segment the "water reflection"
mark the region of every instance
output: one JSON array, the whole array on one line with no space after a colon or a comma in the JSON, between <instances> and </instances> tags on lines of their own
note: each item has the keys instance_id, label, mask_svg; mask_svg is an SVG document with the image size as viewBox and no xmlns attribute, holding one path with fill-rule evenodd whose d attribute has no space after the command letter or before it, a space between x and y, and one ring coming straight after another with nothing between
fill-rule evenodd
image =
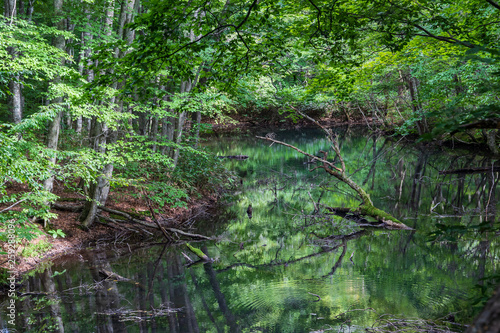
<instances>
[{"instance_id":1,"label":"water reflection","mask_svg":"<svg viewBox=\"0 0 500 333\"><path fill-rule=\"evenodd\" d=\"M495 226L498 195L498 172L439 174L440 171L492 166L491 161L485 156L452 153L445 150L431 151L426 146L412 147L380 136L338 129L345 161L354 179L370 192L376 205L403 220L416 230L396 232L361 230L352 222L320 214L320 204L338 207L358 205L357 200L345 187L318 170L310 172L315 166L305 157L284 147L267 145L252 137L220 139L209 148L221 155L249 155L249 160L225 162L243 178L236 201L227 209L236 217L229 221L222 211L218 220L209 221L205 232L199 227L198 234L212 232L223 237L217 244L208 242L195 244L216 261L187 267L184 255L190 255L185 246L144 248L131 254L84 252L81 257L67 258L26 280L17 304L17 331L125 332L309 332L321 330L362 331L386 314L428 319L447 317L451 312L457 321L470 319L472 308L470 300L477 292L474 286L497 270L498 247L490 229ZM276 133L279 139L315 154L329 147L320 132L305 130Z\"/></svg>"}]
</instances>

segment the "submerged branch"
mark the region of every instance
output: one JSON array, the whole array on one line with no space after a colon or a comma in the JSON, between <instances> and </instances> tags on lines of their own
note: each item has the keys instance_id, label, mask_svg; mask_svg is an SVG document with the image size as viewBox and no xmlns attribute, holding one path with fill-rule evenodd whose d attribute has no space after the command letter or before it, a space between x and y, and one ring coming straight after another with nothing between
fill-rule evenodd
<instances>
[{"instance_id":1,"label":"submerged branch","mask_svg":"<svg viewBox=\"0 0 500 333\"><path fill-rule=\"evenodd\" d=\"M411 230L413 229L402 223L390 215L381 210L374 207L367 207L363 205L357 208L330 207L322 205L329 211L335 215L346 219L355 221L359 227L367 227L382 228L390 230ZM368 216L374 218L377 222L371 222L364 218L364 216Z\"/></svg>"},{"instance_id":2,"label":"submerged branch","mask_svg":"<svg viewBox=\"0 0 500 333\"><path fill-rule=\"evenodd\" d=\"M334 165L334 163L327 161L328 153L322 150L323 158L312 155L294 146L275 139L270 134L265 137L257 136L257 138L279 144L291 148L308 157L312 158L312 161L320 162L321 164L312 169L311 171L321 168L348 186L357 193L362 202L362 204L357 208L348 208L350 212L360 215L369 216L374 218L382 224L380 226L389 229L411 229L389 214L375 207L368 193L347 175L345 163L341 155L340 148L338 142L334 136L333 132L323 126L317 121L292 107L295 111L321 128L325 133L327 138L332 145L331 147L340 161L342 167L340 168Z\"/></svg>"}]
</instances>

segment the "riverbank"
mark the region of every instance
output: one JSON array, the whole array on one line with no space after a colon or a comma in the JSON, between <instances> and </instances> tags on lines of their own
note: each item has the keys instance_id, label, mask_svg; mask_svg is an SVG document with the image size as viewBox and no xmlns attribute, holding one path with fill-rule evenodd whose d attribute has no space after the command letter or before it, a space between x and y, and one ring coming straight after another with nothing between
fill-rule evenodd
<instances>
[{"instance_id":1,"label":"riverbank","mask_svg":"<svg viewBox=\"0 0 500 333\"><path fill-rule=\"evenodd\" d=\"M76 253L81 250L86 249L97 250L110 247L121 248L125 247L131 250L136 247L141 247L148 243L166 242L164 236L160 230L155 228L154 221L150 216L148 204L145 199L135 195L137 190L131 187L117 189L110 194L106 206L107 210L113 210L133 216L136 222L129 220L123 219L119 220L110 212L102 211L101 216L89 230L83 230L79 221L80 209L84 203L84 197L68 191L60 184L54 187L54 194L58 195L59 199L50 212L57 214L57 218L51 220L48 230L56 231L55 237L45 232L42 223L34 223L35 228L39 231L38 235L33 234L34 238L29 240L25 239L16 246L16 264L13 270L17 276L22 276L42 264L56 259L62 256ZM182 229L186 222L191 223L194 218L200 219L209 215L217 207L219 197L215 194L207 194L199 198L188 201L185 208L179 207L165 209L165 214L155 216L163 221L168 221L168 225ZM23 184L11 183L8 187L8 194L17 193L27 190ZM0 270L9 271L8 254L2 254L0 258ZM3 249L8 242L0 242ZM5 208L6 204L2 204L0 210ZM136 223L139 221L144 221L143 225Z\"/></svg>"}]
</instances>

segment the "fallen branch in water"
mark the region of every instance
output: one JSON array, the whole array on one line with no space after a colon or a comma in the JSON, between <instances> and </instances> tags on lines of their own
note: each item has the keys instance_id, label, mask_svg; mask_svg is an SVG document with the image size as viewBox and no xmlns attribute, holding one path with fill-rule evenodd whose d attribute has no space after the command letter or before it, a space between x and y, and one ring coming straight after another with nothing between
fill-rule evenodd
<instances>
[{"instance_id":1,"label":"fallen branch in water","mask_svg":"<svg viewBox=\"0 0 500 333\"><path fill-rule=\"evenodd\" d=\"M231 159L244 160L249 158L249 156L245 155L232 155L230 156L218 156L218 158L222 159L226 158L227 159Z\"/></svg>"},{"instance_id":2,"label":"fallen branch in water","mask_svg":"<svg viewBox=\"0 0 500 333\"><path fill-rule=\"evenodd\" d=\"M167 227L165 229L174 233L176 233L193 238L196 238L208 240L212 240L212 238L210 237L199 234L196 234L183 231L175 228Z\"/></svg>"},{"instance_id":3,"label":"fallen branch in water","mask_svg":"<svg viewBox=\"0 0 500 333\"><path fill-rule=\"evenodd\" d=\"M207 256L202 250L192 246L188 243L186 243L186 245L190 251L196 255L197 256L204 261L211 261L210 257Z\"/></svg>"},{"instance_id":4,"label":"fallen branch in water","mask_svg":"<svg viewBox=\"0 0 500 333\"><path fill-rule=\"evenodd\" d=\"M407 226L391 215L375 207L368 193L348 176L346 172L346 166L341 154L338 142L332 131L324 127L315 120L292 107L295 111L321 128L325 133L327 138L331 144L331 148L335 153L340 162L341 167L336 166L333 162L328 161L328 152L320 151L323 155L323 159L303 151L294 146L278 140L274 139L274 135L266 135L265 137L257 136L257 138L279 144L295 150L302 154L312 158L316 162L322 163L311 170L322 169L348 186L357 193L361 201L361 205L356 208L346 208L351 212L361 215L373 217L388 229L412 229Z\"/></svg>"},{"instance_id":5,"label":"fallen branch in water","mask_svg":"<svg viewBox=\"0 0 500 333\"><path fill-rule=\"evenodd\" d=\"M164 317L169 316L173 313L181 311L181 309L170 308L166 305L162 304L159 308L153 308L150 310L138 310L118 309L114 310L110 309L103 312L97 312L98 315L103 315L117 317L120 322L129 321L137 322L150 321L156 317Z\"/></svg>"},{"instance_id":6,"label":"fallen branch in water","mask_svg":"<svg viewBox=\"0 0 500 333\"><path fill-rule=\"evenodd\" d=\"M360 227L365 227L382 228L390 230L411 230L413 229L402 223L396 223L390 219L384 219L383 215L380 213L373 215L364 211L361 206L357 208L331 207L325 205L321 205L327 210L337 216L350 220L354 221ZM362 216L368 216L373 217L377 221L370 221Z\"/></svg>"},{"instance_id":7,"label":"fallen branch in water","mask_svg":"<svg viewBox=\"0 0 500 333\"><path fill-rule=\"evenodd\" d=\"M313 302L317 302L321 301L321 297L318 295L310 292L306 292L309 294L314 296L318 298L318 299L313 301Z\"/></svg>"}]
</instances>

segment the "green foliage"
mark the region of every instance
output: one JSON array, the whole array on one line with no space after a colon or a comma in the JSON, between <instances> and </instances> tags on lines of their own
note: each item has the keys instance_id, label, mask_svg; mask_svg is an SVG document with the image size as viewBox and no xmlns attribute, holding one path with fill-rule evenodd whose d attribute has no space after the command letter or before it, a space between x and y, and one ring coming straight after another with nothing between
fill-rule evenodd
<instances>
[{"instance_id":1,"label":"green foliage","mask_svg":"<svg viewBox=\"0 0 500 333\"><path fill-rule=\"evenodd\" d=\"M52 248L52 244L44 240L41 240L36 243L28 243L24 248L21 253L22 256L30 258L39 257L43 257L46 252Z\"/></svg>"},{"instance_id":2,"label":"green foliage","mask_svg":"<svg viewBox=\"0 0 500 333\"><path fill-rule=\"evenodd\" d=\"M56 229L58 230L48 230L47 233L51 235L52 235L53 238L61 237L63 238L67 235L60 229Z\"/></svg>"},{"instance_id":3,"label":"green foliage","mask_svg":"<svg viewBox=\"0 0 500 333\"><path fill-rule=\"evenodd\" d=\"M214 191L218 189L222 186L230 186L235 180L231 173L225 169L220 159L215 156L204 151L196 152L192 150L183 151L177 167L172 175L172 180L177 183L180 187L185 189L192 194L197 193L197 189L201 188L207 191Z\"/></svg>"},{"instance_id":4,"label":"green foliage","mask_svg":"<svg viewBox=\"0 0 500 333\"><path fill-rule=\"evenodd\" d=\"M66 38L74 38L73 34L65 31L60 31L53 27L48 27L40 24L36 25L25 20L13 18L13 19L0 15L0 79L1 85L0 94L6 94L6 83L18 75L22 75L36 81L49 80L59 76L75 75L73 69L65 66L61 66L61 58L71 62L71 59L67 53L51 45L48 39L53 36L60 36ZM9 48L13 48L16 50L15 57L8 53Z\"/></svg>"},{"instance_id":5,"label":"green foliage","mask_svg":"<svg viewBox=\"0 0 500 333\"><path fill-rule=\"evenodd\" d=\"M153 193L148 197L156 204L162 208L166 208L187 207L187 201L189 200L189 196L184 189L174 186L164 182L150 182L145 185L149 193Z\"/></svg>"},{"instance_id":6,"label":"green foliage","mask_svg":"<svg viewBox=\"0 0 500 333\"><path fill-rule=\"evenodd\" d=\"M231 91L233 97L235 101L236 109L239 114L248 117L254 121L284 120L286 118L292 118L295 122L297 119L290 111L289 105L296 107L313 117L321 117L328 111L330 99L326 98L322 91L307 88L301 84L288 83L285 77L274 75L269 77L262 76L255 78L250 77L239 80L237 87Z\"/></svg>"},{"instance_id":7,"label":"green foliage","mask_svg":"<svg viewBox=\"0 0 500 333\"><path fill-rule=\"evenodd\" d=\"M32 239L40 232L37 226L33 225L33 221L37 219L50 219L56 216L52 213L50 213L47 204L56 200L56 196L44 190L39 181L49 177L47 157L51 154L36 143L27 141L23 138L19 139L15 133L4 132L0 132L0 202L12 208L10 209L4 209L0 215L0 224L3 230L7 230L5 227L9 224L15 223L16 235L18 239ZM13 186L20 187L24 190L11 194L8 193L7 186ZM1 231L0 236L4 241L7 236L7 231Z\"/></svg>"}]
</instances>

